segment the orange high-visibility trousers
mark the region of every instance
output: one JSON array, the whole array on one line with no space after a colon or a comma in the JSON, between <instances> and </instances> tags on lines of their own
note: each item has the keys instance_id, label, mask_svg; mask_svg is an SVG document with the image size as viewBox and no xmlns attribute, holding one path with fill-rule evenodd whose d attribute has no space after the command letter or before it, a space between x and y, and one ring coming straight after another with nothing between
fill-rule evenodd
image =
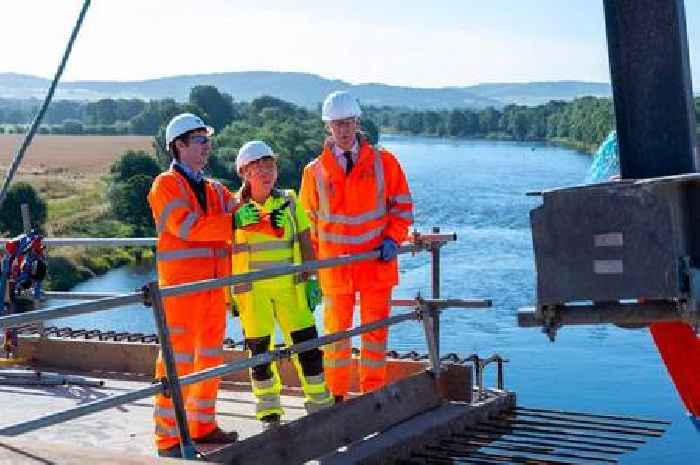
<instances>
[{"instance_id":1,"label":"orange high-visibility trousers","mask_svg":"<svg viewBox=\"0 0 700 465\"><path fill-rule=\"evenodd\" d=\"M202 205L191 184L176 165L154 180L148 199L158 233L157 256L158 279L161 286L174 285L206 279L220 278L230 275L230 243L233 233L233 213L238 206L233 194L218 182L206 179L201 186L206 203ZM165 314L175 355L176 369L179 376L220 364L223 360L223 342L226 313L224 289L207 291L164 298ZM215 403L219 380L211 379L183 389L183 394L190 433L194 439L204 436L215 429ZM179 441L172 401L164 396L156 395L154 413L156 446L162 450L176 445ZM160 355L156 367L156 378L166 376Z\"/></svg>"},{"instance_id":2,"label":"orange high-visibility trousers","mask_svg":"<svg viewBox=\"0 0 700 465\"><path fill-rule=\"evenodd\" d=\"M386 381L386 367L387 327L362 334L359 367L360 390L364 393L383 387ZM352 364L352 347L350 338L329 345L324 348L324 367L328 389L336 396L345 396L350 389ZM324 334L329 334L349 329L353 323L353 312L355 304L355 293L324 295ZM384 289L360 290L360 315L361 325L387 318L390 312L391 288Z\"/></svg>"},{"instance_id":3,"label":"orange high-visibility trousers","mask_svg":"<svg viewBox=\"0 0 700 465\"><path fill-rule=\"evenodd\" d=\"M214 290L164 298L165 312L175 359L178 376L182 376L190 373L223 364L223 343L226 316L224 289ZM205 436L216 428L215 413L216 400L220 378L214 378L189 386L183 386L183 396L190 434L194 438ZM154 417L156 425L156 444L159 449L166 449L179 443L175 414L171 398L161 395L156 395ZM156 364L156 380L167 376L160 352Z\"/></svg>"}]
</instances>

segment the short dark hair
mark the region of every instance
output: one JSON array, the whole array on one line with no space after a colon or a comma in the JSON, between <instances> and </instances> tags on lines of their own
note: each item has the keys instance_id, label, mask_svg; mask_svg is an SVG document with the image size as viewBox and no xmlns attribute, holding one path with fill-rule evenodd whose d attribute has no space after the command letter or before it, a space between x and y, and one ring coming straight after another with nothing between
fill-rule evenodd
<instances>
[{"instance_id":1,"label":"short dark hair","mask_svg":"<svg viewBox=\"0 0 700 465\"><path fill-rule=\"evenodd\" d=\"M171 142L169 147L169 151L171 155L175 160L179 161L179 155L178 150L175 143L179 140L188 145L189 143L189 137L196 132L206 128L197 128L186 132L177 137Z\"/></svg>"}]
</instances>

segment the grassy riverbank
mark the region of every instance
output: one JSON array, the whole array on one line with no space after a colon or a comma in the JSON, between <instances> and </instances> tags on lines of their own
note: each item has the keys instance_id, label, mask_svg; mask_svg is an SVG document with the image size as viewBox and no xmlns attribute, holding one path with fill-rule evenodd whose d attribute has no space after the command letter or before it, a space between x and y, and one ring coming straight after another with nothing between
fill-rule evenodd
<instances>
[{"instance_id":1,"label":"grassy riverbank","mask_svg":"<svg viewBox=\"0 0 700 465\"><path fill-rule=\"evenodd\" d=\"M38 136L23 162L22 168L14 181L23 181L32 185L47 203L47 220L44 226L46 237L128 237L133 235L133 227L115 218L109 207L106 178L112 163L125 151L131 149L150 149L152 138L138 137L45 136ZM113 268L152 258L152 251L142 248L65 247L50 247L48 251L49 273L45 288L53 290L68 290L80 282L105 273ZM16 145L19 141L17 136L0 136L0 147L10 148ZM0 157L0 165L8 163L10 158Z\"/></svg>"}]
</instances>

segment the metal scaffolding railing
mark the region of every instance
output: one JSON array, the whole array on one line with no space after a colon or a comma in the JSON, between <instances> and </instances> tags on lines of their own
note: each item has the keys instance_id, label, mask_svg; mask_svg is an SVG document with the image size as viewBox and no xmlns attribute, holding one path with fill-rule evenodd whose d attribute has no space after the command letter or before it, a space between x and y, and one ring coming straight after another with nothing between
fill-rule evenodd
<instances>
[{"instance_id":1,"label":"metal scaffolding railing","mask_svg":"<svg viewBox=\"0 0 700 465\"><path fill-rule=\"evenodd\" d=\"M438 378L440 374L439 329L439 312L446 308L486 308L492 306L489 299L439 299L439 249L448 242L456 240L455 234L438 234L440 230L434 229L434 234L422 235L414 233L413 242L399 248L400 254L428 251L432 253L432 299L420 298L391 301L397 306L412 306L414 310L344 331L323 336L316 339L273 350L269 352L179 377L176 372L174 357L163 304L164 297L207 290L279 276L311 271L379 258L379 251L374 251L278 267L221 278L162 287L153 281L136 292L119 295L107 293L103 294L49 293L48 296L66 298L97 298L91 301L0 317L0 328L96 312L134 303L152 306L167 376L153 385L126 393L112 396L31 420L0 428L0 435L17 435L158 394L168 392L173 399L183 458L194 458L197 453L188 431L185 409L181 393L181 385L187 385L278 360L344 339L410 320L422 321L432 370ZM142 246L153 246L153 240L148 238L119 240L109 238L87 239L46 239L47 245L66 245L70 243L91 246L113 246L117 245Z\"/></svg>"}]
</instances>

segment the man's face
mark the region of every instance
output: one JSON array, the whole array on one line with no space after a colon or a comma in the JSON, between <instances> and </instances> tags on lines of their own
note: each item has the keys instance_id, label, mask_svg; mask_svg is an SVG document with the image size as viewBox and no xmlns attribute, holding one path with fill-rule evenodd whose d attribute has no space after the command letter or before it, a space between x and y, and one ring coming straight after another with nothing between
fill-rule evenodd
<instances>
[{"instance_id":1,"label":"man's face","mask_svg":"<svg viewBox=\"0 0 700 465\"><path fill-rule=\"evenodd\" d=\"M358 126L358 118L353 117L344 119L329 121L328 127L337 145L344 150L351 150L355 141L355 136Z\"/></svg>"},{"instance_id":2,"label":"man's face","mask_svg":"<svg viewBox=\"0 0 700 465\"><path fill-rule=\"evenodd\" d=\"M201 171L207 162L209 153L211 149L211 141L206 130L202 129L190 133L185 141L179 140L175 141L178 149L180 162L186 165L195 171Z\"/></svg>"}]
</instances>

